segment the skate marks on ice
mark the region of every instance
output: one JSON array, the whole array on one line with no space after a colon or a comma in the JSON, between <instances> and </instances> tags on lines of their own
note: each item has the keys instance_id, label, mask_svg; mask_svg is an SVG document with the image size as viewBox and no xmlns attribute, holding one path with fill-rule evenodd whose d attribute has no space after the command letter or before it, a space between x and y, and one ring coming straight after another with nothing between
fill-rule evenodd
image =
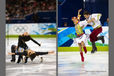
<instances>
[{"instance_id":1,"label":"skate marks on ice","mask_svg":"<svg viewBox=\"0 0 114 76\"><path fill-rule=\"evenodd\" d=\"M11 56L7 55L7 53L6 54L6 76L56 76L56 54L52 55L45 55L38 57L35 58L33 62L32 63L30 59L29 59L27 64L25 64L22 62L19 64L15 63L11 63L10 60L11 60ZM34 40L37 40L40 44L41 42L41 47L40 47L32 42L33 41L30 41L27 43L30 49L37 51L48 51L52 50L56 51L56 40L55 38L51 38L45 39L47 38L42 39L41 38L37 39ZM9 39L9 43L7 39L6 41L6 47L7 45L6 49L6 53L7 52L10 52L10 48L12 44L15 44L16 46L18 39L14 39L16 38L12 39ZM41 61L40 57L43 57L43 61L41 64L40 60ZM18 57L17 55L16 58ZM8 43L10 44L7 44Z\"/></svg>"},{"instance_id":2,"label":"skate marks on ice","mask_svg":"<svg viewBox=\"0 0 114 76\"><path fill-rule=\"evenodd\" d=\"M79 52L59 52L58 55L59 55L58 58L58 74L59 72L58 76L108 76L108 52L96 52L95 54L91 54L89 51L88 54L84 55L85 59L85 62L83 62L85 63L81 62L81 60Z\"/></svg>"},{"instance_id":3,"label":"skate marks on ice","mask_svg":"<svg viewBox=\"0 0 114 76\"><path fill-rule=\"evenodd\" d=\"M44 59L42 63L40 62L40 58L38 57L37 56L33 62L30 61L30 58L27 64L21 63L20 64L8 62L9 61L11 60L8 58L7 57L6 68L6 76L27 76L25 75L30 76L56 76L56 63L55 58L57 58L53 55L45 55L47 56L43 56L43 60Z\"/></svg>"}]
</instances>

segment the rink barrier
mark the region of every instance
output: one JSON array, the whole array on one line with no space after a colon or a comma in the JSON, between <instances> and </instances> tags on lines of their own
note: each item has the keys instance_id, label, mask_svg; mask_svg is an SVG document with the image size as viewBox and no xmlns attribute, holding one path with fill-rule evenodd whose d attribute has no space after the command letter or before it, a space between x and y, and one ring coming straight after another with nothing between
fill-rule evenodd
<instances>
[{"instance_id":1,"label":"rink barrier","mask_svg":"<svg viewBox=\"0 0 114 76\"><path fill-rule=\"evenodd\" d=\"M72 52L79 51L79 47L58 47L58 52ZM109 47L107 46L97 46L97 51L109 51ZM91 51L92 49L93 48L89 46L85 48L87 48L87 51ZM83 50L83 49L82 48L82 50Z\"/></svg>"},{"instance_id":2,"label":"rink barrier","mask_svg":"<svg viewBox=\"0 0 114 76\"><path fill-rule=\"evenodd\" d=\"M23 32L27 32L31 35L56 35L56 23L33 23L27 24L28 23L24 24L6 24L6 35L19 35L25 33Z\"/></svg>"},{"instance_id":3,"label":"rink barrier","mask_svg":"<svg viewBox=\"0 0 114 76\"><path fill-rule=\"evenodd\" d=\"M74 27L59 27L58 30L58 46L61 47L73 47L72 44L73 44L75 39L77 36L76 31ZM103 42L99 41L96 42L97 46L101 46L109 45L109 32L108 31L109 27L105 26L103 26L103 30L102 33L99 34L99 36L104 36L105 41L104 45L102 45L102 43ZM89 36L93 30L93 28L89 26L88 26L83 29L83 30L85 34L89 37ZM87 45L91 45L90 39L88 37L87 41L88 41ZM77 45L74 47L79 47Z\"/></svg>"},{"instance_id":4,"label":"rink barrier","mask_svg":"<svg viewBox=\"0 0 114 76\"><path fill-rule=\"evenodd\" d=\"M56 38L56 35L30 35L31 37L38 38ZM20 35L6 35L6 38L16 38Z\"/></svg>"}]
</instances>

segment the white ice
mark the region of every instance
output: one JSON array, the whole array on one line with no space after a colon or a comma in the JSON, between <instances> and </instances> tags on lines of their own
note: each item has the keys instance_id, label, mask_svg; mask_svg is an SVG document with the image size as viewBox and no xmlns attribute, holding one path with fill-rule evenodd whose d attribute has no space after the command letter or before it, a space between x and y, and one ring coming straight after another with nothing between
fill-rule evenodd
<instances>
[{"instance_id":1,"label":"white ice","mask_svg":"<svg viewBox=\"0 0 114 76\"><path fill-rule=\"evenodd\" d=\"M8 55L8 52L11 52L11 45L17 45L18 39L16 38L8 38L10 39L6 39L6 76L56 76L56 54L52 55L45 55L38 57L37 56L33 62L29 61L31 60L29 59L27 64L25 64L22 62L19 64L18 65L15 61L15 63L11 63L10 60L11 60L11 56ZM41 43L41 47L38 46L38 45L31 41L27 42L27 44L29 47L31 49L35 51L42 51L40 52L44 51L42 52L47 51L55 51L56 53L56 38L33 38L40 43ZM42 58L44 59L42 63L40 63L40 57L44 57Z\"/></svg>"},{"instance_id":2,"label":"white ice","mask_svg":"<svg viewBox=\"0 0 114 76\"><path fill-rule=\"evenodd\" d=\"M85 61L86 62L81 62L81 60L80 53L78 52L59 52L58 55L58 76L108 76L108 52L97 52L93 54L92 55L89 51L86 55L84 53Z\"/></svg>"}]
</instances>

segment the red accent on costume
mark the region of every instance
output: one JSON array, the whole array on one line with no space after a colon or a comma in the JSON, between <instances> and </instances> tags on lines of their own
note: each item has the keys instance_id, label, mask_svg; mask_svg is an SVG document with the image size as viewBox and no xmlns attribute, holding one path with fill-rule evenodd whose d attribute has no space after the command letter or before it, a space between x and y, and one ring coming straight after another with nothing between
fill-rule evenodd
<instances>
[{"instance_id":1,"label":"red accent on costume","mask_svg":"<svg viewBox=\"0 0 114 76\"><path fill-rule=\"evenodd\" d=\"M84 33L80 34L78 35L77 33L77 36L82 36Z\"/></svg>"},{"instance_id":2,"label":"red accent on costume","mask_svg":"<svg viewBox=\"0 0 114 76\"><path fill-rule=\"evenodd\" d=\"M84 62L84 58L82 50L80 53L82 62Z\"/></svg>"},{"instance_id":3,"label":"red accent on costume","mask_svg":"<svg viewBox=\"0 0 114 76\"><path fill-rule=\"evenodd\" d=\"M98 37L97 39L98 34L102 32L102 27L99 28L95 29L94 29L90 35L90 41L93 42L97 41Z\"/></svg>"},{"instance_id":4,"label":"red accent on costume","mask_svg":"<svg viewBox=\"0 0 114 76\"><path fill-rule=\"evenodd\" d=\"M87 53L87 50L85 45L83 48L85 53Z\"/></svg>"}]
</instances>

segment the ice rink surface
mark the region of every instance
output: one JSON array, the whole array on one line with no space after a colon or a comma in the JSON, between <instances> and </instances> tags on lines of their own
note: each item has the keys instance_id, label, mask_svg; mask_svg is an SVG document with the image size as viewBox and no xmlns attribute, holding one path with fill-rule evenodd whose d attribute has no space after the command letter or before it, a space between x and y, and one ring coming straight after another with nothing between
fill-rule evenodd
<instances>
[{"instance_id":1,"label":"ice rink surface","mask_svg":"<svg viewBox=\"0 0 114 76\"><path fill-rule=\"evenodd\" d=\"M108 76L108 52L97 52L93 54L92 55L89 51L86 55L84 53L85 61L86 62L81 62L81 60L80 53L78 52L59 52L58 55L58 76Z\"/></svg>"},{"instance_id":2,"label":"ice rink surface","mask_svg":"<svg viewBox=\"0 0 114 76\"><path fill-rule=\"evenodd\" d=\"M18 39L16 38L8 38L10 39L6 39L6 76L56 76L56 54L52 55L45 55L38 57L37 56L33 62L29 61L31 60L29 59L27 64L25 64L22 62L19 64L15 63L11 63L10 60L11 60L11 56L7 55L9 54L7 53L12 51L10 49L11 45L17 45ZM41 43L41 47L38 46L38 45L31 41L27 42L27 44L29 47L31 49L35 51L52 51L52 50L56 52L56 38L33 38L40 43ZM40 60L41 62L40 57L44 57L42 58L44 59L42 63L41 64Z\"/></svg>"}]
</instances>

